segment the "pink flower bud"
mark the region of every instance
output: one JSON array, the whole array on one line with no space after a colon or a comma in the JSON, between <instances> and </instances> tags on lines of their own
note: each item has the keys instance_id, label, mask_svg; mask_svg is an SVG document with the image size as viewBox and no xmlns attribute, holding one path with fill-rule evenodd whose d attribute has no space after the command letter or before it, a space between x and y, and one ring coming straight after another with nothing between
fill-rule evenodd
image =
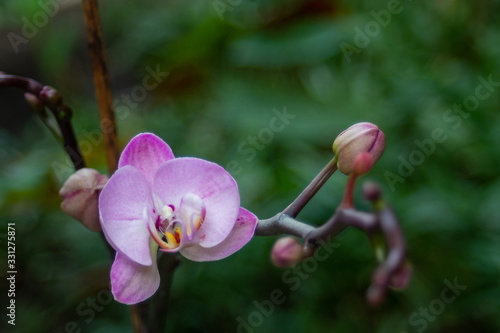
<instances>
[{"instance_id":1,"label":"pink flower bud","mask_svg":"<svg viewBox=\"0 0 500 333\"><path fill-rule=\"evenodd\" d=\"M48 86L44 86L40 92L39 95L40 97L49 107L56 108L62 104L63 100L61 95L57 90L52 87Z\"/></svg>"},{"instance_id":2,"label":"pink flower bud","mask_svg":"<svg viewBox=\"0 0 500 333\"><path fill-rule=\"evenodd\" d=\"M98 197L102 189L108 180L107 176L99 174L97 170L88 168L84 168L76 171L73 175L71 175L60 190L59 194L63 199L61 206L63 211L80 222L91 231L101 231L98 209Z\"/></svg>"},{"instance_id":3,"label":"pink flower bud","mask_svg":"<svg viewBox=\"0 0 500 333\"><path fill-rule=\"evenodd\" d=\"M356 156L353 162L351 173L355 175L358 176L368 173L373 165L371 155L367 152L362 152Z\"/></svg>"},{"instance_id":4,"label":"pink flower bud","mask_svg":"<svg viewBox=\"0 0 500 333\"><path fill-rule=\"evenodd\" d=\"M365 152L369 153L373 165L380 159L385 147L385 137L383 133L376 125L366 122L362 122L353 125L338 135L334 142L332 147L337 159L337 164L339 171L345 174L351 173L355 159L360 153Z\"/></svg>"},{"instance_id":5,"label":"pink flower bud","mask_svg":"<svg viewBox=\"0 0 500 333\"><path fill-rule=\"evenodd\" d=\"M280 267L291 267L295 265L300 262L303 258L303 247L297 239L292 237L284 237L277 240L273 246L271 253L271 260L275 266Z\"/></svg>"}]
</instances>

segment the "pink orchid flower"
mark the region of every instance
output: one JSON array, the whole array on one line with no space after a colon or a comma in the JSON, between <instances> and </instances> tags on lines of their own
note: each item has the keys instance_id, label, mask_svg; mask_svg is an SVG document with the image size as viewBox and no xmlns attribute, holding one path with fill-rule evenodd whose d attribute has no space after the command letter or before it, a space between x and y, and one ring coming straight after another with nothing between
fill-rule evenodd
<instances>
[{"instance_id":1,"label":"pink orchid flower","mask_svg":"<svg viewBox=\"0 0 500 333\"><path fill-rule=\"evenodd\" d=\"M125 148L120 158L118 169L103 189L99 198L99 210L102 229L107 239L116 251L116 256L111 269L111 279L112 291L117 301L127 304L134 304L150 297L158 288L160 279L156 262L158 250L165 252L180 252L184 257L196 261L211 261L225 258L242 248L253 236L257 221L255 215L241 207L237 184L230 174L217 164L204 160L190 157L175 158L170 147L161 139L152 133L142 133L133 138Z\"/></svg>"}]
</instances>

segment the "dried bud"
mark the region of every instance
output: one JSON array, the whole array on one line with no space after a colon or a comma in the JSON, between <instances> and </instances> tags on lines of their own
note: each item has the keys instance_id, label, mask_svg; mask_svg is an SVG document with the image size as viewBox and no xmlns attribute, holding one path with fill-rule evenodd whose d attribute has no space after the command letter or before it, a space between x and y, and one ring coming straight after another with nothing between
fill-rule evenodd
<instances>
[{"instance_id":1,"label":"dried bud","mask_svg":"<svg viewBox=\"0 0 500 333\"><path fill-rule=\"evenodd\" d=\"M274 245L272 249L271 256L271 260L275 266L280 267L291 267L295 265L300 262L303 258L303 247L301 243L295 238L291 237L284 237L277 240Z\"/></svg>"},{"instance_id":2,"label":"dried bud","mask_svg":"<svg viewBox=\"0 0 500 333\"><path fill-rule=\"evenodd\" d=\"M332 147L337 159L338 170L345 174L349 174L352 171L355 158L362 152L366 152L370 155L373 165L379 160L384 150L385 144L385 137L382 131L375 125L367 122L359 123L353 125L338 135L334 142Z\"/></svg>"},{"instance_id":3,"label":"dried bud","mask_svg":"<svg viewBox=\"0 0 500 333\"><path fill-rule=\"evenodd\" d=\"M107 176L99 174L97 170L88 168L84 168L77 171L72 175L68 179L60 190L59 194L63 199L61 206L63 211L80 222L91 231L101 231L98 209L98 197L102 189L108 180Z\"/></svg>"}]
</instances>

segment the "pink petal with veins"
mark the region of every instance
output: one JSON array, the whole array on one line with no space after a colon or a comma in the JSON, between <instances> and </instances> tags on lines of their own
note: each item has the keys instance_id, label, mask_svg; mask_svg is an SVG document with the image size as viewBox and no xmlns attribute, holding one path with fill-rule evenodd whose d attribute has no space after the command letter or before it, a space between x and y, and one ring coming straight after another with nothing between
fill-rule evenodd
<instances>
[{"instance_id":1,"label":"pink petal with veins","mask_svg":"<svg viewBox=\"0 0 500 333\"><path fill-rule=\"evenodd\" d=\"M187 258L194 261L210 261L222 259L234 253L242 248L253 237L257 222L257 217L253 214L240 206L238 217L232 229L227 238L217 245L212 247L207 248L199 245L198 246L188 247L180 250L181 254Z\"/></svg>"},{"instance_id":2,"label":"pink petal with veins","mask_svg":"<svg viewBox=\"0 0 500 333\"><path fill-rule=\"evenodd\" d=\"M130 165L140 170L145 176L150 185L152 185L155 173L159 166L166 161L174 159L174 155L169 145L157 136L151 133L141 133L133 138L124 149L120 157L119 164L119 168Z\"/></svg>"},{"instance_id":3,"label":"pink petal with veins","mask_svg":"<svg viewBox=\"0 0 500 333\"><path fill-rule=\"evenodd\" d=\"M149 249L150 234L147 228L148 220L153 211L153 202L151 190L145 176L137 169L131 166L126 166L117 170L103 189L99 198L99 204L101 225L106 237L115 249L125 255L130 259L142 265L151 265L152 261Z\"/></svg>"},{"instance_id":4,"label":"pink petal with veins","mask_svg":"<svg viewBox=\"0 0 500 333\"><path fill-rule=\"evenodd\" d=\"M124 255L119 252L116 253L116 257L111 269L111 278L112 292L116 300L125 304L134 304L142 301L153 295L159 287L160 278L156 262L157 252L155 247L151 252L151 255L155 263L149 266L145 266L137 263L129 259Z\"/></svg>"}]
</instances>

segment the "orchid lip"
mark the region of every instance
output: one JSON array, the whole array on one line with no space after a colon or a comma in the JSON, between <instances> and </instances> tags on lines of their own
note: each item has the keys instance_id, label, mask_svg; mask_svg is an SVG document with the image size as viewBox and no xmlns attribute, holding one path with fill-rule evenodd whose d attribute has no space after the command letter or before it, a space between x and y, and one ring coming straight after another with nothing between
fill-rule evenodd
<instances>
[{"instance_id":1,"label":"orchid lip","mask_svg":"<svg viewBox=\"0 0 500 333\"><path fill-rule=\"evenodd\" d=\"M194 194L188 193L182 197L178 212L175 211L175 206L170 204L161 206L161 209L156 209L159 213L155 221L152 217L148 219L148 229L153 239L158 245L161 251L168 252L172 252L177 251L183 248L197 244L203 240L206 235L198 235L198 231L203 223L206 215L206 209L203 200Z\"/></svg>"}]
</instances>

